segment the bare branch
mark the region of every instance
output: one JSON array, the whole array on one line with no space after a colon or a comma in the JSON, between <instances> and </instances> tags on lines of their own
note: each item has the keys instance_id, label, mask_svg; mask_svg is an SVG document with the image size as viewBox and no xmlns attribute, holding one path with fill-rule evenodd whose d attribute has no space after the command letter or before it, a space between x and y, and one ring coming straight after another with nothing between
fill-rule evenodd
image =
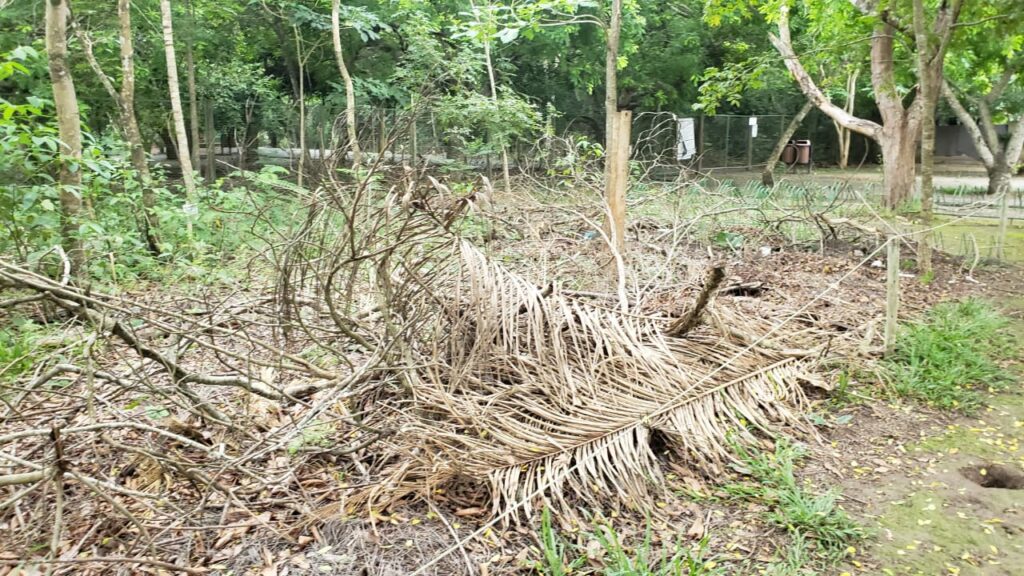
<instances>
[{"instance_id":1,"label":"bare branch","mask_svg":"<svg viewBox=\"0 0 1024 576\"><path fill-rule=\"evenodd\" d=\"M788 7L783 4L778 21L779 35L769 34L769 39L783 58L786 66L794 77L806 97L825 114L844 127L852 131L859 133L875 140L880 138L882 126L874 122L856 117L840 107L833 104L814 82L801 63L793 48L792 43L788 17Z\"/></svg>"}]
</instances>

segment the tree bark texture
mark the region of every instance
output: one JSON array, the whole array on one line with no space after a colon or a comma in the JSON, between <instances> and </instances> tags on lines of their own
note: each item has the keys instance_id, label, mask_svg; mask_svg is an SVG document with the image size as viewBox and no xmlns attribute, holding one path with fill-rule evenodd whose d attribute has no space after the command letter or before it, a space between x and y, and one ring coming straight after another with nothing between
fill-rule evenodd
<instances>
[{"instance_id":1,"label":"tree bark texture","mask_svg":"<svg viewBox=\"0 0 1024 576\"><path fill-rule=\"evenodd\" d=\"M192 41L190 39L186 45L186 58L187 86L189 102L190 130L190 145L191 161L194 166L200 166L199 110L195 73L194 54Z\"/></svg>"},{"instance_id":2,"label":"tree bark texture","mask_svg":"<svg viewBox=\"0 0 1024 576\"><path fill-rule=\"evenodd\" d=\"M353 154L353 168L357 173L361 162L361 150L358 139L354 85L345 61L340 38L340 0L332 0L331 22L332 28L332 38L335 57L345 89L346 101L346 128L349 145Z\"/></svg>"},{"instance_id":3,"label":"tree bark texture","mask_svg":"<svg viewBox=\"0 0 1024 576\"><path fill-rule=\"evenodd\" d=\"M170 0L161 0L160 4L162 17L162 26L168 82L168 86L177 145L178 157L181 168L183 181L185 186L187 203L194 206L196 202L196 192L188 138L181 101L173 34L173 20ZM192 235L192 221L190 217L187 221L188 235Z\"/></svg>"},{"instance_id":4,"label":"tree bark texture","mask_svg":"<svg viewBox=\"0 0 1024 576\"><path fill-rule=\"evenodd\" d=\"M617 68L621 29L622 0L612 0L611 5L609 25L606 31L606 66L605 111L606 116L605 133L605 198L608 208L608 228L613 246L622 254L625 246L623 237L625 228L625 190L627 186L628 172L627 168L625 178L621 177L616 156L622 145L618 140L621 136L618 126L621 121L618 111ZM629 129L624 132L629 138ZM627 150L629 145L628 140L625 145ZM626 117L631 120L631 114Z\"/></svg>"},{"instance_id":5,"label":"tree bark texture","mask_svg":"<svg viewBox=\"0 0 1024 576\"><path fill-rule=\"evenodd\" d=\"M142 210L141 232L145 241L151 252L159 253L159 243L155 233L158 223L155 212L156 196L151 184L149 167L134 107L135 87L134 48L130 0L118 0L117 5L119 28L121 83L119 91L104 71L93 53L91 40L88 34L76 29L86 60L117 107L120 126L129 147L129 156L141 194Z\"/></svg>"},{"instance_id":6,"label":"tree bark texture","mask_svg":"<svg viewBox=\"0 0 1024 576\"><path fill-rule=\"evenodd\" d=\"M62 143L59 180L60 185L61 227L64 246L75 275L81 275L84 271L85 256L84 247L78 233L83 203L80 195L81 177L80 163L82 156L82 140L79 110L75 88L68 59L67 42L67 22L69 15L69 8L66 0L45 0L45 41L60 139Z\"/></svg>"}]
</instances>

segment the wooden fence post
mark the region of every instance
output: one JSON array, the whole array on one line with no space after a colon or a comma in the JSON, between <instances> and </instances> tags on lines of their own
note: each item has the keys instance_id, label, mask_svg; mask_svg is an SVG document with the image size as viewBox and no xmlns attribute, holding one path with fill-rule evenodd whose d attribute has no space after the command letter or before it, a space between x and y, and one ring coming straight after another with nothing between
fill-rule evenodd
<instances>
[{"instance_id":1,"label":"wooden fence post","mask_svg":"<svg viewBox=\"0 0 1024 576\"><path fill-rule=\"evenodd\" d=\"M996 244L996 257L1001 260L1005 258L1005 245L1007 236L1009 199L1011 188L1009 185L1001 186L1002 197L999 208L999 220Z\"/></svg>"},{"instance_id":2,"label":"wooden fence post","mask_svg":"<svg viewBox=\"0 0 1024 576\"><path fill-rule=\"evenodd\" d=\"M605 228L615 250L624 255L625 249L626 191L628 187L629 163L629 153L632 113L628 110L617 112L614 118L612 139L610 149L606 151L606 160L610 165L606 193L606 201L608 206L610 221Z\"/></svg>"},{"instance_id":3,"label":"wooden fence post","mask_svg":"<svg viewBox=\"0 0 1024 576\"><path fill-rule=\"evenodd\" d=\"M886 354L892 353L894 349L896 336L899 304L900 276L900 239L898 235L893 235L888 238L887 253L886 314L884 337Z\"/></svg>"}]
</instances>

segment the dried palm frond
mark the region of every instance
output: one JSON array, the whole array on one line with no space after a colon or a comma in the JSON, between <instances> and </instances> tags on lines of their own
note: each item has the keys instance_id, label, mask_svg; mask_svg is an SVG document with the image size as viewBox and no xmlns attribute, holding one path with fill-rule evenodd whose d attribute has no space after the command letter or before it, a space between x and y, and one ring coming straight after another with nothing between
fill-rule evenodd
<instances>
[{"instance_id":1,"label":"dried palm frond","mask_svg":"<svg viewBox=\"0 0 1024 576\"><path fill-rule=\"evenodd\" d=\"M803 403L800 362L766 350L748 351L732 338L705 327L678 338L664 334L669 319L625 313L563 294L556 288L542 289L505 269L465 242L454 242L451 256L443 265L436 263L417 300L406 304L408 310L436 309L436 315L413 346L422 360L412 392L415 409L404 411L394 447L404 455L387 480L363 496L380 505L398 496L460 478L490 481L494 513L502 513L523 502L526 515L536 495L560 500L565 488L585 496L614 495L628 505L641 505L661 479L658 457L652 448L652 434L660 434L673 452L698 470L714 473L729 459L730 433L740 441L752 441L751 429L769 430L778 425L800 425L793 408Z\"/></svg>"}]
</instances>

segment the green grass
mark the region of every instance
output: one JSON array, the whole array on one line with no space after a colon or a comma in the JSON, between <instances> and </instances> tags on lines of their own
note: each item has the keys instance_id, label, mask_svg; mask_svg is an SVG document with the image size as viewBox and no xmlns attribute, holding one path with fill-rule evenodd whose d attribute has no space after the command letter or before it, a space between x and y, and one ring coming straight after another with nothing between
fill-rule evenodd
<instances>
[{"instance_id":1,"label":"green grass","mask_svg":"<svg viewBox=\"0 0 1024 576\"><path fill-rule=\"evenodd\" d=\"M707 542L706 538L691 546L678 542L659 551L654 551L649 524L642 542L634 547L628 546L610 524L599 524L590 536L600 545L600 551L588 557L588 551L565 543L552 525L550 509L545 508L542 514L540 536L542 560L535 565L538 572L547 576L566 576L570 574L598 574L604 576L717 576L724 575L723 568L714 560L706 557Z\"/></svg>"},{"instance_id":2,"label":"green grass","mask_svg":"<svg viewBox=\"0 0 1024 576\"><path fill-rule=\"evenodd\" d=\"M1007 320L990 306L975 300L966 300L961 302L939 304L930 311L922 322L906 324L897 337L894 351L884 362L884 372L894 392L899 396L917 399L939 408L971 412L982 404L981 391L1001 388L1010 381L1010 375L998 364L998 359L1013 351L1014 345L1006 330Z\"/></svg>"},{"instance_id":3,"label":"green grass","mask_svg":"<svg viewBox=\"0 0 1024 576\"><path fill-rule=\"evenodd\" d=\"M549 576L564 576L573 572L582 565L586 560L585 556L580 556L571 561L566 561L566 546L552 525L550 509L545 507L542 513L540 541L542 546L543 560L536 566L540 572Z\"/></svg>"},{"instance_id":4,"label":"green grass","mask_svg":"<svg viewBox=\"0 0 1024 576\"><path fill-rule=\"evenodd\" d=\"M843 558L851 544L865 537L864 530L837 505L838 491L816 493L797 481L794 473L796 462L805 455L803 448L781 438L776 444L774 452L755 452L741 446L734 447L743 464L740 470L750 476L753 482L727 485L723 490L734 498L756 502L769 508L765 515L766 520L790 534L792 543L784 560L771 566L776 574L798 574L802 564L821 563L832 565Z\"/></svg>"},{"instance_id":5,"label":"green grass","mask_svg":"<svg viewBox=\"0 0 1024 576\"><path fill-rule=\"evenodd\" d=\"M601 527L595 534L605 553L603 560L604 566L600 573L606 576L710 576L722 573L716 562L705 558L707 539L703 539L691 548L678 543L670 550L663 550L660 555L653 552L652 548L650 528L646 530L644 540L637 548L631 551L624 546L619 536L609 524Z\"/></svg>"},{"instance_id":6,"label":"green grass","mask_svg":"<svg viewBox=\"0 0 1024 576\"><path fill-rule=\"evenodd\" d=\"M32 367L33 361L33 348L29 332L16 329L0 329L0 381L12 380Z\"/></svg>"}]
</instances>

